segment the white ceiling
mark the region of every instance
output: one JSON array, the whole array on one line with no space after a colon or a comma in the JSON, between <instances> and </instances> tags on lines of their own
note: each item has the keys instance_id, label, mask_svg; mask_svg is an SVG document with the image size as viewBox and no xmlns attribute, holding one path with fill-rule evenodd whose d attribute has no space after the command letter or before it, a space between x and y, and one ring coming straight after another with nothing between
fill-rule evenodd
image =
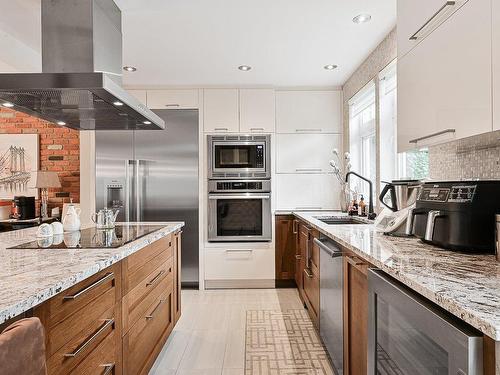
<instances>
[{"instance_id":1,"label":"white ceiling","mask_svg":"<svg viewBox=\"0 0 500 375\"><path fill-rule=\"evenodd\" d=\"M161 87L252 86L297 87L329 87L342 85L351 74L396 24L396 0L115 0L122 9L124 42L123 64L137 66L138 72L124 74L124 85L130 87L153 86ZM41 66L40 49L40 0L0 0L0 71L39 71ZM351 18L361 13L372 14L372 21L365 24L354 24ZM250 65L254 68L247 73L237 70L238 65ZM335 64L340 67L333 71L323 70L325 64Z\"/></svg>"},{"instance_id":2,"label":"white ceiling","mask_svg":"<svg viewBox=\"0 0 500 375\"><path fill-rule=\"evenodd\" d=\"M396 24L396 0L127 0L116 0L123 12L124 54L124 65L136 66L139 71L125 74L124 84L130 86L231 86L258 85L283 87L298 86L340 86ZM365 24L353 24L352 18L361 13L372 14L372 21ZM340 67L333 72L322 69L325 64L335 64ZM254 68L247 73L237 70L238 65L249 65Z\"/></svg>"}]
</instances>

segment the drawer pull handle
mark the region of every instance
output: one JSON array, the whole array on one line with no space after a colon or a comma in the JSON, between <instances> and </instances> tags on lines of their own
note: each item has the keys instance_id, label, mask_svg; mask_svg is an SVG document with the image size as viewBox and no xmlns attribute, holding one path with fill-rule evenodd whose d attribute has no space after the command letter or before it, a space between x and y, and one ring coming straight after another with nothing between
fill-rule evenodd
<instances>
[{"instance_id":1,"label":"drawer pull handle","mask_svg":"<svg viewBox=\"0 0 500 375\"><path fill-rule=\"evenodd\" d=\"M165 300L160 300L153 310L151 312L149 315L145 316L146 320L150 320L154 318L154 315L157 310Z\"/></svg>"},{"instance_id":2,"label":"drawer pull handle","mask_svg":"<svg viewBox=\"0 0 500 375\"><path fill-rule=\"evenodd\" d=\"M114 324L114 319L105 319L103 325L93 334L75 349L73 352L64 354L64 357L75 357L77 356L81 353L95 340L103 333L106 329Z\"/></svg>"},{"instance_id":3,"label":"drawer pull handle","mask_svg":"<svg viewBox=\"0 0 500 375\"><path fill-rule=\"evenodd\" d=\"M357 257L353 257L347 256L346 258L347 262L354 266L360 266L366 264L358 258Z\"/></svg>"},{"instance_id":4,"label":"drawer pull handle","mask_svg":"<svg viewBox=\"0 0 500 375\"><path fill-rule=\"evenodd\" d=\"M426 28L436 17L440 15L443 10L450 6L454 6L456 5L456 1L446 1L446 3L439 9L421 26L409 39L410 40L415 40L419 39L418 34Z\"/></svg>"},{"instance_id":5,"label":"drawer pull handle","mask_svg":"<svg viewBox=\"0 0 500 375\"><path fill-rule=\"evenodd\" d=\"M165 272L165 270L161 270L159 273L148 282L146 283L146 287L148 287L156 283L159 279Z\"/></svg>"},{"instance_id":6,"label":"drawer pull handle","mask_svg":"<svg viewBox=\"0 0 500 375\"><path fill-rule=\"evenodd\" d=\"M264 131L264 128L262 127L252 127L251 126L250 131Z\"/></svg>"},{"instance_id":7,"label":"drawer pull handle","mask_svg":"<svg viewBox=\"0 0 500 375\"><path fill-rule=\"evenodd\" d=\"M223 127L225 128L219 127L221 128L214 128L214 131L228 131L228 128Z\"/></svg>"},{"instance_id":8,"label":"drawer pull handle","mask_svg":"<svg viewBox=\"0 0 500 375\"><path fill-rule=\"evenodd\" d=\"M305 267L304 272L308 278L313 278L313 274L309 271L310 270L306 268Z\"/></svg>"},{"instance_id":9,"label":"drawer pull handle","mask_svg":"<svg viewBox=\"0 0 500 375\"><path fill-rule=\"evenodd\" d=\"M114 274L115 273L112 272L108 273L100 279L73 295L68 295L63 297L64 300L72 300L76 299L84 294L89 291L107 281L113 278L114 278Z\"/></svg>"},{"instance_id":10,"label":"drawer pull handle","mask_svg":"<svg viewBox=\"0 0 500 375\"><path fill-rule=\"evenodd\" d=\"M178 104L166 104L165 107L180 107L180 105Z\"/></svg>"},{"instance_id":11,"label":"drawer pull handle","mask_svg":"<svg viewBox=\"0 0 500 375\"><path fill-rule=\"evenodd\" d=\"M105 364L100 366L106 368L102 374L103 375L107 375L112 374L113 370L115 366L115 364L113 363L109 364Z\"/></svg>"},{"instance_id":12,"label":"drawer pull handle","mask_svg":"<svg viewBox=\"0 0 500 375\"><path fill-rule=\"evenodd\" d=\"M301 260L302 259L301 255L295 255L295 257L297 260Z\"/></svg>"},{"instance_id":13,"label":"drawer pull handle","mask_svg":"<svg viewBox=\"0 0 500 375\"><path fill-rule=\"evenodd\" d=\"M320 168L296 168L296 172L320 172L323 170Z\"/></svg>"},{"instance_id":14,"label":"drawer pull handle","mask_svg":"<svg viewBox=\"0 0 500 375\"><path fill-rule=\"evenodd\" d=\"M296 132L320 132L323 130L320 128L313 128L309 129L296 129Z\"/></svg>"},{"instance_id":15,"label":"drawer pull handle","mask_svg":"<svg viewBox=\"0 0 500 375\"><path fill-rule=\"evenodd\" d=\"M421 141L435 137L441 135L449 133L456 133L456 130L454 129L446 129L432 134L417 138L410 140L409 143L413 143L416 144Z\"/></svg>"}]
</instances>

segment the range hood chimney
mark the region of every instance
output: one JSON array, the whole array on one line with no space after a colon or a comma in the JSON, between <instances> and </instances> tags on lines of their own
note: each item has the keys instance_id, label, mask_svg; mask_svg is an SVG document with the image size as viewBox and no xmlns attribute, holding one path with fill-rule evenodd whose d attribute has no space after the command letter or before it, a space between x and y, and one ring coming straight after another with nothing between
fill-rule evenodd
<instances>
[{"instance_id":1,"label":"range hood chimney","mask_svg":"<svg viewBox=\"0 0 500 375\"><path fill-rule=\"evenodd\" d=\"M42 73L18 73L0 74L0 105L6 105L15 109L60 125L82 130L122 130L145 129L165 129L165 122L121 87L122 67L122 47L121 12L113 0L41 0L42 10Z\"/></svg>"}]
</instances>

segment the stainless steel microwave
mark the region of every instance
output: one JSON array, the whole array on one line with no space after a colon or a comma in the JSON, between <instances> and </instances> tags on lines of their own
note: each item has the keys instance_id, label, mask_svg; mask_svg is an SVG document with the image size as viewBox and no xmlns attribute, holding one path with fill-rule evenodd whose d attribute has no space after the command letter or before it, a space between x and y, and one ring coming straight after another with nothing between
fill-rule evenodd
<instances>
[{"instance_id":1,"label":"stainless steel microwave","mask_svg":"<svg viewBox=\"0 0 500 375\"><path fill-rule=\"evenodd\" d=\"M208 135L208 179L269 179L271 175L270 146L270 135Z\"/></svg>"}]
</instances>

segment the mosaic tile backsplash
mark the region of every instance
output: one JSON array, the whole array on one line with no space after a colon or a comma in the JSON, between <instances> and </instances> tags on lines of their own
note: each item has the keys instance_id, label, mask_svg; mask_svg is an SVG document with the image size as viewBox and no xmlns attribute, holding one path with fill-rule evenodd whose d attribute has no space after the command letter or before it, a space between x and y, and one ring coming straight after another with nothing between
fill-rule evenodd
<instances>
[{"instance_id":1,"label":"mosaic tile backsplash","mask_svg":"<svg viewBox=\"0 0 500 375\"><path fill-rule=\"evenodd\" d=\"M429 177L436 180L471 179L471 178L490 179L500 179L500 131L496 131L462 139L439 145L429 147Z\"/></svg>"}]
</instances>

